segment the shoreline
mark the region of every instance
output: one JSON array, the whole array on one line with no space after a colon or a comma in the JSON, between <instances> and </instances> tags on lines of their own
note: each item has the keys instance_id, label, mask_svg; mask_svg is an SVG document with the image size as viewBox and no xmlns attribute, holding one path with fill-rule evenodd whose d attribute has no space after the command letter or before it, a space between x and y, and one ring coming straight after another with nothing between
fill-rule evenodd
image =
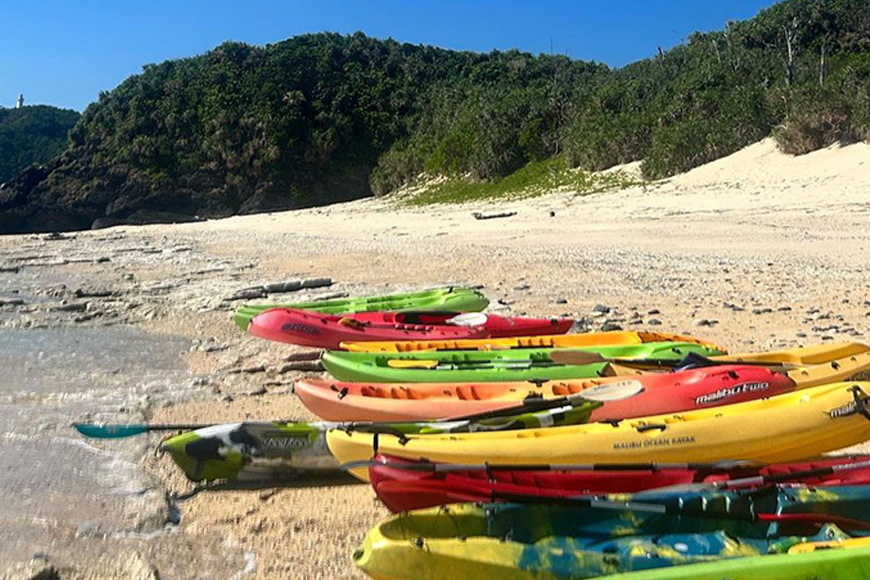
<instances>
[{"instance_id":1,"label":"shoreline","mask_svg":"<svg viewBox=\"0 0 870 580\"><path fill-rule=\"evenodd\" d=\"M388 199L373 199L326 207L189 224L114 228L52 237L43 235L0 236L0 266L18 266L20 271L0 276L0 328L108 329L123 324L157 337L176 336L187 373L185 380L154 391L140 410L151 421L217 422L251 418L314 418L290 393L295 372L279 372L285 356L298 349L245 336L232 324L230 295L248 286L303 278L331 277L332 287L270 296L269 301L297 301L330 293L377 294L450 284L482 285L492 312L519 315L569 314L596 331L608 323L632 330L690 333L722 344L733 352L783 348L827 340L866 341L870 331L870 197L870 145L833 147L797 160L770 152L766 141L665 182L576 198L565 192L509 202L397 209ZM349 556L370 526L387 514L366 485L321 480L317 486L202 491L177 503L181 521L166 528L167 543L145 541L130 550L167 577L214 578L225 554L235 563L226 575L242 579L365 578L353 566ZM167 458L145 451L138 461L142 472L172 494L193 489ZM517 216L475 221L470 212L480 209L515 209ZM115 577L97 568L70 572L69 577ZM126 362L117 373L133 386L141 379ZM610 308L609 313L592 313L598 303ZM161 439L155 434L146 439L151 449Z\"/></svg>"}]
</instances>

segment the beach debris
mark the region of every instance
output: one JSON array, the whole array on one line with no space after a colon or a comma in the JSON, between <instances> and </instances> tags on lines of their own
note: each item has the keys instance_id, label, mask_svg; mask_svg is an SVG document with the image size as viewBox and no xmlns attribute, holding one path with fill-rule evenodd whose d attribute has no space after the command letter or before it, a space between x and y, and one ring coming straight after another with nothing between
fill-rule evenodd
<instances>
[{"instance_id":1,"label":"beach debris","mask_svg":"<svg viewBox=\"0 0 870 580\"><path fill-rule=\"evenodd\" d=\"M237 291L224 301L246 300L266 297L268 294L285 293L294 292L305 289L311 289L330 286L334 283L331 278L318 277L266 284L261 286L248 287Z\"/></svg>"},{"instance_id":2,"label":"beach debris","mask_svg":"<svg viewBox=\"0 0 870 580\"><path fill-rule=\"evenodd\" d=\"M283 374L292 371L315 372L321 372L325 370L320 360L316 360L314 361L298 361L287 363L277 369L278 374Z\"/></svg>"},{"instance_id":3,"label":"beach debris","mask_svg":"<svg viewBox=\"0 0 870 580\"><path fill-rule=\"evenodd\" d=\"M518 213L515 211L503 211L501 212L473 212L472 214L475 219L480 220L496 219L501 218L505 218L512 217Z\"/></svg>"}]
</instances>

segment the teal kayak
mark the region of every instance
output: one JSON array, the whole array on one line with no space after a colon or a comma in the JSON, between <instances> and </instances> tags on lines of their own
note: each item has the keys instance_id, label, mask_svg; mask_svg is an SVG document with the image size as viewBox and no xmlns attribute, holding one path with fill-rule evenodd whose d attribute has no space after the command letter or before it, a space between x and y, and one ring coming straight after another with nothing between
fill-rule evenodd
<instances>
[{"instance_id":1,"label":"teal kayak","mask_svg":"<svg viewBox=\"0 0 870 580\"><path fill-rule=\"evenodd\" d=\"M560 503L534 504L461 504L408 512L388 519L371 530L353 557L357 566L373 577L384 580L434 580L453 577L474 580L569 580L604 577L619 573L678 567L701 563L787 553L795 546L811 542L854 541L855 536L864 536L870 519L870 489L866 486L834 486L823 490L806 487L774 487L742 491L730 491L707 488L565 499ZM729 580L730 575L708 577Z\"/></svg>"},{"instance_id":2,"label":"teal kayak","mask_svg":"<svg viewBox=\"0 0 870 580\"><path fill-rule=\"evenodd\" d=\"M328 351L322 357L323 365L337 380L346 381L392 383L398 382L421 383L472 383L518 381L545 381L596 377L605 369L607 362L579 365L566 365L553 362L550 358L551 348L534 348L486 351L422 351L402 353ZM701 344L680 342L654 342L627 345L593 346L585 347L581 350L598 353L609 358L678 361L690 353L708 356L725 354L714 347Z\"/></svg>"},{"instance_id":3,"label":"teal kayak","mask_svg":"<svg viewBox=\"0 0 870 580\"><path fill-rule=\"evenodd\" d=\"M376 311L416 311L477 312L484 310L489 304L488 299L476 290L462 287L445 287L409 293L367 297L356 297L318 301L246 305L241 306L234 314L234 321L242 330L246 330L252 318L263 311L274 308L289 308L306 310L328 314L337 314Z\"/></svg>"}]
</instances>

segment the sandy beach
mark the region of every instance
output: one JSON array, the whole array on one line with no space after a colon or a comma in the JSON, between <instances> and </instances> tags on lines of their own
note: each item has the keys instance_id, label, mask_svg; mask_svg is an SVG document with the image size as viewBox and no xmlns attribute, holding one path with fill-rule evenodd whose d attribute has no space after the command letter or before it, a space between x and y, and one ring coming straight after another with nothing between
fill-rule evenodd
<instances>
[{"instance_id":1,"label":"sandy beach","mask_svg":"<svg viewBox=\"0 0 870 580\"><path fill-rule=\"evenodd\" d=\"M170 380L135 390L146 379L130 360L119 360L106 393L123 385L134 390L122 403L93 410L91 420L146 419L156 422L212 422L245 419L313 418L291 394L295 372L282 372L283 358L296 349L242 335L230 320L230 312L244 301L227 300L240 288L301 278L330 277L334 283L321 289L269 296L269 301L296 301L333 293L373 294L450 284L480 285L497 313L574 316L590 329L619 327L688 333L721 343L734 352L782 348L825 341L867 341L870 316L870 144L835 146L800 157L785 156L767 139L737 153L668 180L583 197L566 190L532 198L477 204L407 208L389 197L318 208L178 225L125 227L55 236L35 235L0 237L0 328L5 331L130 328L147 335L142 344L172 340L172 353L152 352L154 359L180 361ZM280 488L206 489L177 500L194 489L167 459L150 452L160 439L155 435L124 451L138 469L143 505L124 504L112 533L84 534L22 520L15 525L43 530L11 560L6 578L16 578L35 556L65 571L61 578L173 578L328 579L363 578L352 566L350 554L367 529L386 514L368 487L348 479L316 481ZM57 438L75 438L67 421L86 417L78 408L41 423L41 432ZM472 211L513 210L517 214L505 219L475 220ZM21 393L0 391L0 401L7 406L23 405ZM114 453L116 442L87 443L97 452ZM102 558L81 557L90 550L115 556ZM608 313L592 315L596 304L610 307ZM18 435L9 432L0 443L9 446ZM617 169L637 173L636 164ZM76 554L80 540L89 547Z\"/></svg>"}]
</instances>

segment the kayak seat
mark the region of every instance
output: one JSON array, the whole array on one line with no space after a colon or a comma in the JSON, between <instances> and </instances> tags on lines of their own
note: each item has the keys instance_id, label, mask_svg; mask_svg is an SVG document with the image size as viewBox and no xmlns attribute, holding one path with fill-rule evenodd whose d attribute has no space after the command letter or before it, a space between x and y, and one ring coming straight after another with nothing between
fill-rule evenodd
<instances>
[{"instance_id":1,"label":"kayak seat","mask_svg":"<svg viewBox=\"0 0 870 580\"><path fill-rule=\"evenodd\" d=\"M579 385L575 383L558 383L551 388L554 395L563 396L571 395L580 392L589 386L592 386L584 383Z\"/></svg>"},{"instance_id":2,"label":"kayak seat","mask_svg":"<svg viewBox=\"0 0 870 580\"><path fill-rule=\"evenodd\" d=\"M389 398L401 400L406 400L410 398L407 391L400 388L392 387L390 390L390 394Z\"/></svg>"}]
</instances>

